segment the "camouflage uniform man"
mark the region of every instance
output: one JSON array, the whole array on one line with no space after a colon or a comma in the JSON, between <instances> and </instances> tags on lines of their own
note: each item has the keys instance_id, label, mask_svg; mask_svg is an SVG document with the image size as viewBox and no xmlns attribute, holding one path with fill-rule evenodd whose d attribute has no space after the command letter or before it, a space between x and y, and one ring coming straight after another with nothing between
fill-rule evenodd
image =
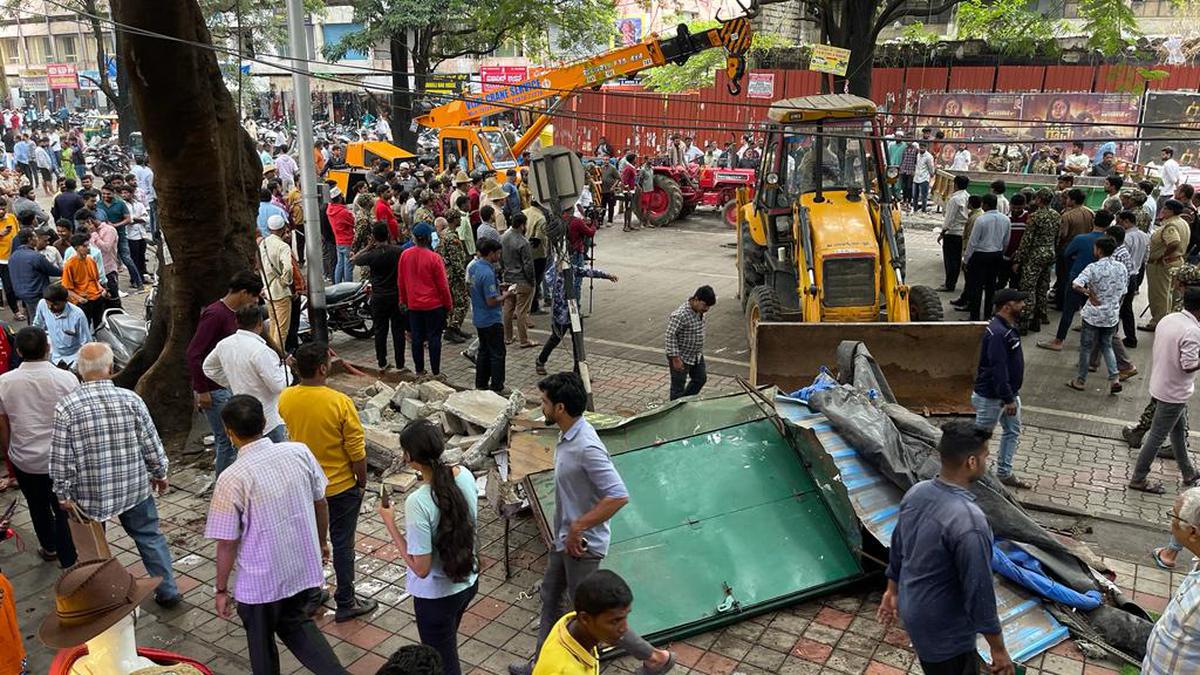
<instances>
[{"instance_id":1,"label":"camouflage uniform man","mask_svg":"<svg viewBox=\"0 0 1200 675\"><path fill-rule=\"evenodd\" d=\"M1059 232L1061 216L1049 206L1053 194L1048 189L1041 189L1036 194L1037 209L1027 220L1024 234L1014 257L1020 268L1020 290L1028 294L1029 298L1022 313L1020 327L1022 334L1029 331L1038 332L1042 323L1049 323L1047 306L1051 272L1055 261L1055 247Z\"/></svg>"},{"instance_id":2,"label":"camouflage uniform man","mask_svg":"<svg viewBox=\"0 0 1200 675\"><path fill-rule=\"evenodd\" d=\"M983 167L985 171L1005 173L1009 171L1009 162L1006 157L1002 154L1002 150L1000 145L993 145L991 149L991 153L984 163Z\"/></svg>"},{"instance_id":3,"label":"camouflage uniform man","mask_svg":"<svg viewBox=\"0 0 1200 675\"><path fill-rule=\"evenodd\" d=\"M1052 158L1045 147L1040 149L1037 157L1034 161L1030 173L1037 174L1053 175L1058 173L1057 168L1057 161Z\"/></svg>"},{"instance_id":4,"label":"camouflage uniform man","mask_svg":"<svg viewBox=\"0 0 1200 675\"><path fill-rule=\"evenodd\" d=\"M438 254L442 257L446 271L453 305L447 320L445 332L449 339L456 342L462 342L469 338L461 329L469 303L469 292L466 279L466 268L468 261L468 255L465 246L454 227L445 227L439 236Z\"/></svg>"}]
</instances>

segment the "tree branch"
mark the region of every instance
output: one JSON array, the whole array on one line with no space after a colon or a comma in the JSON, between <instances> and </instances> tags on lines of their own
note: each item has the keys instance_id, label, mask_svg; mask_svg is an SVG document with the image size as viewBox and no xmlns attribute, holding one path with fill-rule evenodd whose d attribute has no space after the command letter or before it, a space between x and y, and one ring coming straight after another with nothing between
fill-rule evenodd
<instances>
[{"instance_id":1,"label":"tree branch","mask_svg":"<svg viewBox=\"0 0 1200 675\"><path fill-rule=\"evenodd\" d=\"M442 61L469 55L480 56L485 56L490 54L496 50L507 35L518 26L511 25L505 27L497 32L493 37L490 43L481 48L468 48L455 52L443 52L431 53L431 57Z\"/></svg>"},{"instance_id":2,"label":"tree branch","mask_svg":"<svg viewBox=\"0 0 1200 675\"><path fill-rule=\"evenodd\" d=\"M952 9L964 0L949 0L938 6L928 4L923 7L906 6L905 0L891 0L876 21L872 36L877 36L885 26L897 19L909 17L937 16Z\"/></svg>"}]
</instances>

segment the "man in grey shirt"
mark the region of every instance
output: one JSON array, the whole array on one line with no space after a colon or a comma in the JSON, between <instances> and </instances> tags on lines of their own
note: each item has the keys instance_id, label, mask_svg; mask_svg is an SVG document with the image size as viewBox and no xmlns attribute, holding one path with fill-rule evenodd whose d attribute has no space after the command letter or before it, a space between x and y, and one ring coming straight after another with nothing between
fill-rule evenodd
<instances>
[{"instance_id":1,"label":"man in grey shirt","mask_svg":"<svg viewBox=\"0 0 1200 675\"><path fill-rule=\"evenodd\" d=\"M558 426L560 434L554 457L555 511L551 524L554 540L540 590L542 606L535 658L554 625L564 614L563 601L573 596L579 583L598 568L608 550L611 536L608 522L629 500L627 489L593 427L583 416L588 396L580 377L570 371L549 375L538 384L542 398L542 412L548 426ZM674 654L656 648L628 629L616 645L642 662L645 673L663 673L674 665ZM509 675L529 675L534 667L532 661L521 661L509 665Z\"/></svg>"},{"instance_id":2,"label":"man in grey shirt","mask_svg":"<svg viewBox=\"0 0 1200 675\"><path fill-rule=\"evenodd\" d=\"M518 212L513 217L509 227L501 237L502 252L501 261L504 283L515 287L515 292L508 295L504 300L502 317L504 338L506 344L512 343L514 335L514 318L516 323L516 334L523 349L538 345L528 338L528 318L534 295L534 288L537 282L531 244L525 235L527 220L526 213Z\"/></svg>"},{"instance_id":3,"label":"man in grey shirt","mask_svg":"<svg viewBox=\"0 0 1200 675\"><path fill-rule=\"evenodd\" d=\"M1009 242L1011 231L1011 220L997 210L998 198L993 192L981 197L984 213L975 220L964 256L967 266L967 283L966 292L967 308L971 322L980 320L980 296L982 292L983 307L992 307L992 301L998 275L1004 265L1003 254Z\"/></svg>"}]
</instances>

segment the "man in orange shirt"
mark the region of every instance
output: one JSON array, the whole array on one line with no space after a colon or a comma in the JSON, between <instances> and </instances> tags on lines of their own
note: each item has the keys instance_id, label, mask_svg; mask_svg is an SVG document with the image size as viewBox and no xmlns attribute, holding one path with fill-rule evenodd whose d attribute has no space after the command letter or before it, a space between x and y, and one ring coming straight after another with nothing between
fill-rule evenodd
<instances>
[{"instance_id":1,"label":"man in orange shirt","mask_svg":"<svg viewBox=\"0 0 1200 675\"><path fill-rule=\"evenodd\" d=\"M100 275L95 261L91 258L89 247L90 237L85 234L74 234L69 241L76 254L64 263L61 283L68 291L70 301L79 306L87 317L93 329L97 327L105 307L108 292L100 282Z\"/></svg>"}]
</instances>

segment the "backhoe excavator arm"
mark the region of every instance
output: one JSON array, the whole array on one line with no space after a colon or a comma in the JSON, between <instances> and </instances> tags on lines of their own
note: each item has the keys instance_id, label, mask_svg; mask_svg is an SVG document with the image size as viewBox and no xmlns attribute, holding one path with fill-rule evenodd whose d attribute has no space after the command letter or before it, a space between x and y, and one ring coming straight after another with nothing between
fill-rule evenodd
<instances>
[{"instance_id":1,"label":"backhoe excavator arm","mask_svg":"<svg viewBox=\"0 0 1200 675\"><path fill-rule=\"evenodd\" d=\"M682 64L691 56L708 49L720 47L726 50L726 72L730 79L729 91L735 95L741 92L740 81L745 71L745 55L751 45L752 31L749 20L758 12L753 2L743 16L728 20L718 18L719 26L692 35L683 23L677 27L676 35L664 40L653 34L636 45L624 46L585 60L541 73L522 82L503 87L476 98L455 101L435 108L415 119L418 124L435 129L476 123L489 116L557 97L556 103L547 108L547 116L569 97L586 88L597 88L605 82L669 63ZM537 136L526 134L512 151L517 155ZM536 123L539 131L549 120Z\"/></svg>"}]
</instances>

